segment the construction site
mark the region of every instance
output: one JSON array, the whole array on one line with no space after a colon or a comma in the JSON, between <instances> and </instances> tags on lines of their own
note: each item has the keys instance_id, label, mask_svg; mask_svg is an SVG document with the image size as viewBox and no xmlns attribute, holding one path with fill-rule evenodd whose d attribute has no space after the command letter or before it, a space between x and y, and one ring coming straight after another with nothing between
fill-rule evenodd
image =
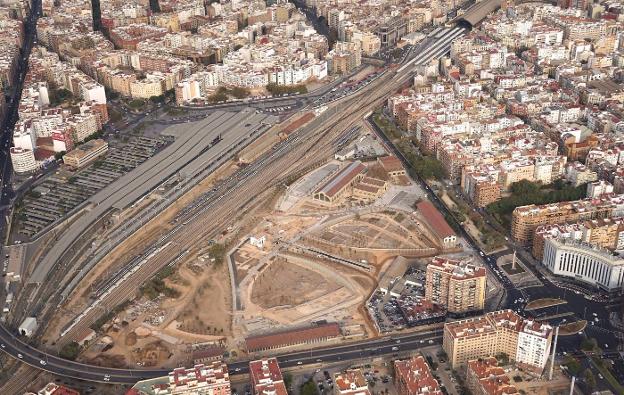
<instances>
[{"instance_id":1,"label":"construction site","mask_svg":"<svg viewBox=\"0 0 624 395\"><path fill-rule=\"evenodd\" d=\"M153 299L147 294L127 305L99 329L102 336L85 343L84 359L96 363L119 366L170 366L193 362L193 355L207 348L219 354L234 357L248 352L245 341L251 337L283 330L296 330L317 322L338 323L341 335L326 342L334 342L374 336L378 333L366 310L366 302L378 286L379 280L396 257L425 258L453 250L445 247L418 212L413 209L423 193L416 185L380 172L378 160L363 162L359 179L375 176L386 184L378 196L364 201L356 195L353 184L341 191L341 202L331 206L315 200L314 193L338 177L355 162L340 162L334 160L321 165L293 182L287 189L264 192L239 220L209 243L198 246L176 264L173 271L163 278L159 294ZM213 243L229 246L222 264L217 264L209 251ZM162 224L165 228L176 222L173 209ZM92 273L96 283L107 276L106 270ZM230 166L220 170L219 177L229 174L236 169ZM210 188L207 181L202 188Z\"/></svg>"}]
</instances>

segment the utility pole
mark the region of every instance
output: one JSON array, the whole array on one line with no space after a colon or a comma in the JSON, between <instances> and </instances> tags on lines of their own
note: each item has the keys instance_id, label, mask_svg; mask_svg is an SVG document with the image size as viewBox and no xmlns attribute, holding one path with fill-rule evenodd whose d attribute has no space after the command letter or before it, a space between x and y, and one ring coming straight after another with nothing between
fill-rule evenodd
<instances>
[{"instance_id":1,"label":"utility pole","mask_svg":"<svg viewBox=\"0 0 624 395\"><path fill-rule=\"evenodd\" d=\"M573 395L575 383L576 377L574 376L572 376L570 390L569 395Z\"/></svg>"},{"instance_id":2,"label":"utility pole","mask_svg":"<svg viewBox=\"0 0 624 395\"><path fill-rule=\"evenodd\" d=\"M552 354L551 359L551 364L549 374L549 381L552 381L553 374L554 370L555 360L556 350L558 338L559 331L559 327L558 325L555 329L555 338L553 344Z\"/></svg>"}]
</instances>

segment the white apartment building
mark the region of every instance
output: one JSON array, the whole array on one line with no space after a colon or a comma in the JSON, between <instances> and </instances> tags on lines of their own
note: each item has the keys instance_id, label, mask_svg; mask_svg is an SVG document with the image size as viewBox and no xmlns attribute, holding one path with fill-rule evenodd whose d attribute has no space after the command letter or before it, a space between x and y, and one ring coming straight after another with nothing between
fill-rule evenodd
<instances>
[{"instance_id":1,"label":"white apartment building","mask_svg":"<svg viewBox=\"0 0 624 395\"><path fill-rule=\"evenodd\" d=\"M620 255L598 247L568 239L549 238L545 242L542 264L554 274L575 279L608 291L620 291L624 285L624 260Z\"/></svg>"},{"instance_id":2,"label":"white apartment building","mask_svg":"<svg viewBox=\"0 0 624 395\"><path fill-rule=\"evenodd\" d=\"M33 150L18 148L20 147L13 147L10 149L10 153L13 169L16 173L21 174L31 172L36 170L40 167L35 158Z\"/></svg>"},{"instance_id":3,"label":"white apartment building","mask_svg":"<svg viewBox=\"0 0 624 395\"><path fill-rule=\"evenodd\" d=\"M518 333L518 342L516 356L516 363L521 365L536 366L546 366L547 360L549 356L551 338L547 335L551 328L533 321L526 321L523 330Z\"/></svg>"}]
</instances>

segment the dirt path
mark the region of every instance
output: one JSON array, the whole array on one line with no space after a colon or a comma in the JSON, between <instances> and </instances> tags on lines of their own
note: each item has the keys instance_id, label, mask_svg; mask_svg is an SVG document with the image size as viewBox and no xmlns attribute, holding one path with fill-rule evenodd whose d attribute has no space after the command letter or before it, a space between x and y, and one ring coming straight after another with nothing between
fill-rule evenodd
<instances>
[{"instance_id":1,"label":"dirt path","mask_svg":"<svg viewBox=\"0 0 624 395\"><path fill-rule=\"evenodd\" d=\"M206 178L144 226L141 231L133 234L99 262L97 266L90 272L74 291L62 309L67 314L56 314L46 330L45 339L51 339L56 338L62 327L74 317L86 308L92 284L96 283L129 260L133 256L143 251L145 247L156 240L160 234L166 233L172 226L169 222L175 217L180 210L202 194L208 191L217 180L229 176L238 168L230 162L217 169L214 173Z\"/></svg>"}]
</instances>

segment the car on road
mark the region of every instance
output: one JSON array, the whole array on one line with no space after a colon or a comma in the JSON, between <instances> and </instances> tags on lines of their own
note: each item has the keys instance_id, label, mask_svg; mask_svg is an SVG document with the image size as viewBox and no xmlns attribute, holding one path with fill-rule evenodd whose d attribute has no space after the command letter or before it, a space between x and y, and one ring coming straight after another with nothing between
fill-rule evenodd
<instances>
[{"instance_id":1,"label":"car on road","mask_svg":"<svg viewBox=\"0 0 624 395\"><path fill-rule=\"evenodd\" d=\"M43 366L47 365L46 361L42 360L40 360L39 363Z\"/></svg>"},{"instance_id":2,"label":"car on road","mask_svg":"<svg viewBox=\"0 0 624 395\"><path fill-rule=\"evenodd\" d=\"M19 359L23 359L23 355L20 353L17 354L17 355Z\"/></svg>"},{"instance_id":3,"label":"car on road","mask_svg":"<svg viewBox=\"0 0 624 395\"><path fill-rule=\"evenodd\" d=\"M297 364L298 365L302 365L302 361L298 361Z\"/></svg>"}]
</instances>

